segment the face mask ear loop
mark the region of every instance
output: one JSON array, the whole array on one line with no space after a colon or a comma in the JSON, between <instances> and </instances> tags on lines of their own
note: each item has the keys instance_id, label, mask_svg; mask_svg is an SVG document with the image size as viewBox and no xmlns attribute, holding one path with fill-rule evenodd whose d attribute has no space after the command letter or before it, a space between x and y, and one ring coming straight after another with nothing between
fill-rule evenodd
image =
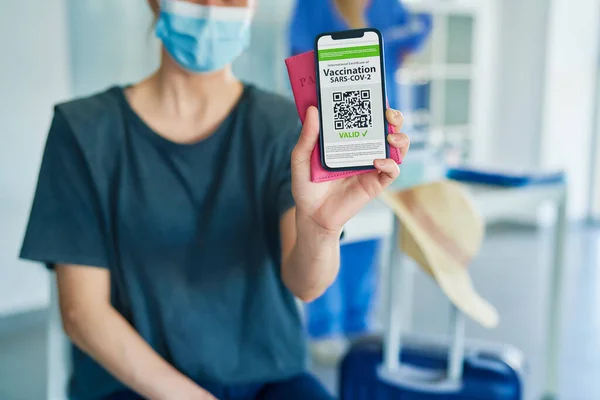
<instances>
[{"instance_id":1,"label":"face mask ear loop","mask_svg":"<svg viewBox=\"0 0 600 400\"><path fill-rule=\"evenodd\" d=\"M256 13L257 9L256 4L256 0L248 0L248 4L246 7L248 11L247 17L246 18L249 26L252 22Z\"/></svg>"},{"instance_id":2,"label":"face mask ear loop","mask_svg":"<svg viewBox=\"0 0 600 400\"><path fill-rule=\"evenodd\" d=\"M244 22L243 28L245 29L249 29L252 23L252 19L253 19L251 14L247 16Z\"/></svg>"}]
</instances>

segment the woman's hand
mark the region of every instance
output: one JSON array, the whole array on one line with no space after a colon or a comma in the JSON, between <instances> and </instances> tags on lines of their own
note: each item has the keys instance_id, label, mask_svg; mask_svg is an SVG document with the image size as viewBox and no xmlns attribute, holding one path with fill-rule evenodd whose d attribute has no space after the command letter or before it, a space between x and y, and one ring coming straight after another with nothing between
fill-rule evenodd
<instances>
[{"instance_id":1,"label":"woman's hand","mask_svg":"<svg viewBox=\"0 0 600 400\"><path fill-rule=\"evenodd\" d=\"M292 190L296 206L282 217L281 223L282 241L282 279L287 288L296 296L307 303L317 298L334 282L339 270L340 260L340 234L344 224L371 200L376 197L399 176L399 167L392 159L376 160L374 165L377 169L365 173L327 182L311 183L311 155L319 136L319 125L317 109L311 106L307 113L301 136L292 154ZM388 134L389 145L399 149L403 158L409 147L408 137L400 133ZM402 115L394 110L387 110L386 115L388 121L394 128L394 132L399 132L403 121Z\"/></svg>"},{"instance_id":2,"label":"woman's hand","mask_svg":"<svg viewBox=\"0 0 600 400\"><path fill-rule=\"evenodd\" d=\"M372 171L358 175L322 183L312 183L310 177L310 160L313 149L319 138L319 125L318 112L315 107L310 107L307 111L306 117L300 138L292 154L292 190L296 205L297 230L302 231L308 230L312 234L326 234L339 235L345 223L364 207L367 203L376 197L399 176L399 168L395 161L391 159L375 160L374 165L376 169ZM409 146L409 140L406 134L399 133L403 122L403 117L401 113L392 109L387 109L386 116L388 123L394 127L394 133L387 136L389 145L399 149L402 157L406 156Z\"/></svg>"}]
</instances>

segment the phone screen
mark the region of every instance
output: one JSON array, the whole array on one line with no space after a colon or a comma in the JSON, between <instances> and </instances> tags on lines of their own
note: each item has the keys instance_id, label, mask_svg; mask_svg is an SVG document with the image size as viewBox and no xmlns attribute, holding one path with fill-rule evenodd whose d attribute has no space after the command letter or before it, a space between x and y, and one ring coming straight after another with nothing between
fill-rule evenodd
<instances>
[{"instance_id":1,"label":"phone screen","mask_svg":"<svg viewBox=\"0 0 600 400\"><path fill-rule=\"evenodd\" d=\"M374 159L388 158L388 151L386 140L387 127L385 117L385 92L383 75L382 42L380 34L374 30L367 29L320 35L317 39L317 46L318 83L321 126L321 146L323 166L328 169L357 169L372 168Z\"/></svg>"}]
</instances>

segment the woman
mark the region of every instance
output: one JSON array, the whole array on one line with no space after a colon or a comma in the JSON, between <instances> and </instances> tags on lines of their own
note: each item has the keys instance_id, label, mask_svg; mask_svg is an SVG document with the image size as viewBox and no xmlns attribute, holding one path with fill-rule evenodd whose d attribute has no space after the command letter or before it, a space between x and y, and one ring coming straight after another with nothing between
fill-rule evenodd
<instances>
[{"instance_id":1,"label":"woman","mask_svg":"<svg viewBox=\"0 0 600 400\"><path fill-rule=\"evenodd\" d=\"M158 71L138 84L124 88L114 87L103 93L57 106L47 142L22 254L24 258L41 261L56 271L64 329L75 345L70 393L71 399L330 399L324 389L306 372L303 330L293 296L309 301L320 295L336 277L339 263L339 237L343 224L398 176L398 167L391 159L375 161L376 172L323 185L310 183L309 155L318 137L317 109L310 108L301 135L293 105L279 97L239 82L230 74L230 64L247 47L254 3L244 0L149 1L157 17L156 32L163 44L162 61ZM390 143L406 152L409 144L405 134L390 135ZM399 130L402 120L400 113L388 110L388 120Z\"/></svg>"}]
</instances>

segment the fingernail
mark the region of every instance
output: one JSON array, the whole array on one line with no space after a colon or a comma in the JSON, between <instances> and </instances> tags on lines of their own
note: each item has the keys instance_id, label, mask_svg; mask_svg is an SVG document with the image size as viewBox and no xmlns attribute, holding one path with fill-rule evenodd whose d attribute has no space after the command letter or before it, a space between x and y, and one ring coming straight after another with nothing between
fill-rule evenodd
<instances>
[{"instance_id":1,"label":"fingernail","mask_svg":"<svg viewBox=\"0 0 600 400\"><path fill-rule=\"evenodd\" d=\"M375 161L375 165L380 167L383 166L384 166L385 162L386 161L382 159L378 159L376 160Z\"/></svg>"}]
</instances>

